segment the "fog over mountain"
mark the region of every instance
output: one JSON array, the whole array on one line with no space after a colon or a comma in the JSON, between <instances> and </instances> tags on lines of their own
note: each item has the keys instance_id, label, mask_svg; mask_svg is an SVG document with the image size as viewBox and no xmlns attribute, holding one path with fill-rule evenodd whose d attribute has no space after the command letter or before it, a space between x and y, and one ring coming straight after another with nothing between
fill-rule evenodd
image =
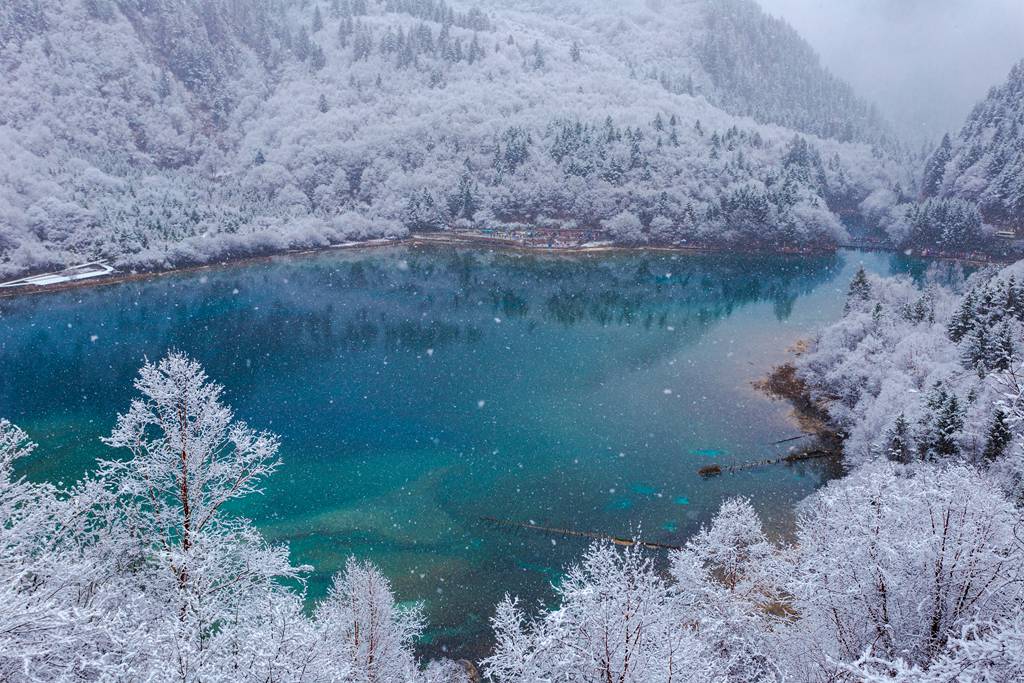
<instances>
[{"instance_id":1,"label":"fog over mountain","mask_svg":"<svg viewBox=\"0 0 1024 683\"><path fill-rule=\"evenodd\" d=\"M1012 65L1024 56L1024 1L1010 0L758 0L765 10L788 21L811 43L829 69L852 84L859 94L877 103L904 135L937 141L943 133L958 130L976 102L984 97L989 88L1003 81Z\"/></svg>"}]
</instances>

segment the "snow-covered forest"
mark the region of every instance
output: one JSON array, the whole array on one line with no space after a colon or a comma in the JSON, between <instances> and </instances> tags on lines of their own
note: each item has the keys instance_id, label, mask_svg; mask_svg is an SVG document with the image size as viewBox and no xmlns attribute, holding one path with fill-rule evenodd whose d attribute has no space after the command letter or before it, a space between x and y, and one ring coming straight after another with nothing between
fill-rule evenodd
<instances>
[{"instance_id":1,"label":"snow-covered forest","mask_svg":"<svg viewBox=\"0 0 1024 683\"><path fill-rule=\"evenodd\" d=\"M921 172L920 196L913 199L882 191L876 193L862 204L863 214L885 231L894 245L912 248L936 248L949 253L964 253L984 247L1006 250L993 240L993 231L1002 229L1012 236L1018 236L1024 224L1024 61L1012 68L1007 82L991 89L987 97L976 106L959 134L954 137L946 134L927 159Z\"/></svg>"},{"instance_id":2,"label":"snow-covered forest","mask_svg":"<svg viewBox=\"0 0 1024 683\"><path fill-rule=\"evenodd\" d=\"M0 160L0 273L10 274L102 256L125 268L161 268L248 254L453 227L521 224L601 228L623 243L834 244L846 235L836 212L856 212L864 199L914 197L920 161L893 140L873 110L821 66L809 46L786 23L766 16L752 0L661 2L493 2L463 5L435 0L188 0L171 4L141 0L13 0L0 7Z\"/></svg>"},{"instance_id":3,"label":"snow-covered forest","mask_svg":"<svg viewBox=\"0 0 1024 683\"><path fill-rule=\"evenodd\" d=\"M827 405L830 416L847 435L845 450L849 465L859 465L887 455L898 461L958 462L987 470L1015 501L1024 496L1024 457L1018 440L1021 405L1021 342L1024 326L1023 261L1002 270L986 269L966 280L945 273L940 279L953 285L929 281L921 291L908 279L880 279L860 275L851 285L848 309L843 319L824 330L798 362L799 375L808 385L814 398Z\"/></svg>"},{"instance_id":4,"label":"snow-covered forest","mask_svg":"<svg viewBox=\"0 0 1024 683\"><path fill-rule=\"evenodd\" d=\"M978 104L957 137L945 136L926 164L922 185L924 196L964 201L977 206L987 221L1012 228L1021 228L1024 222L1024 60L1014 67L1005 83L991 89L987 98Z\"/></svg>"},{"instance_id":5,"label":"snow-covered forest","mask_svg":"<svg viewBox=\"0 0 1024 683\"><path fill-rule=\"evenodd\" d=\"M1017 361L992 353L991 393L974 384L961 412L956 381L932 390L924 407L904 398L884 441L860 449L851 441L851 473L801 503L792 545L770 542L752 506L743 499L726 500L713 522L671 555L667 575L641 550L596 543L557 585L558 608L537 614L508 597L494 611L495 650L482 664L483 673L498 682L553 681L891 681L1014 680L1024 673L1021 574L1024 564L1018 482L1020 392L1012 382ZM13 464L34 450L28 435L6 420L0 424L0 678L12 681L140 680L163 681L467 681L476 669L453 661L416 662L412 646L424 624L415 606L397 605L387 580L373 566L351 559L312 614L303 610L303 578L310 568L291 565L287 546L269 544L249 522L228 512L232 501L260 492L279 465L277 436L237 421L199 365L178 352L141 369L135 384L138 394L105 441L112 451L85 480L66 488L15 478ZM922 304L900 300L901 284L855 280L846 320L824 334L806 367L817 368L838 330L884 324L912 329L957 322L939 294ZM978 285L981 302L993 291L1013 291L997 280ZM958 363L927 355L921 362L954 371ZM876 350L869 363L881 366L891 352ZM1000 302L989 308L1009 320L1014 314ZM854 433L867 418L846 417ZM957 310L977 316L979 307L964 305ZM982 411L994 416L986 424L974 418ZM984 439L972 433L982 423Z\"/></svg>"}]
</instances>

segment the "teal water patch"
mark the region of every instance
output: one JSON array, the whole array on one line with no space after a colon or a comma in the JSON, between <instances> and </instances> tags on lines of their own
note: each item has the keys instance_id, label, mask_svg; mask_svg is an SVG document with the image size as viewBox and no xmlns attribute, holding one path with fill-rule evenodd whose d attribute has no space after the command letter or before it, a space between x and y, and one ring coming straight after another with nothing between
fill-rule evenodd
<instances>
[{"instance_id":1,"label":"teal water patch","mask_svg":"<svg viewBox=\"0 0 1024 683\"><path fill-rule=\"evenodd\" d=\"M557 583L564 575L562 571L551 567L525 561L521 561L517 565L523 572L530 572L544 576L552 583Z\"/></svg>"},{"instance_id":2,"label":"teal water patch","mask_svg":"<svg viewBox=\"0 0 1024 683\"><path fill-rule=\"evenodd\" d=\"M799 468L765 468L732 479L725 488L700 480L694 455L716 458L715 444L741 462L763 457L764 445L791 431L787 407L751 392L748 384L785 358L787 346L843 314L846 286L860 265L883 275L908 271L907 261L879 253L842 252L824 256L622 253L599 257L538 256L458 249L399 247L264 260L235 267L0 300L0 414L26 430L39 448L16 464L15 475L70 484L94 467L97 458L120 457L101 443L136 394L131 384L144 358L158 359L174 347L201 362L239 418L280 435L282 467L261 484L265 495L249 497L232 506L277 542L289 541L291 562L314 566L308 581L310 602L321 599L349 556L374 562L388 576L399 600L422 600L431 636L420 655L480 659L494 643L488 619L506 592L530 606L556 600L550 584L588 547L590 539L555 536L517 525L525 523L622 536L644 529L658 532L670 517L684 530L707 522L726 496L744 496L784 526L790 503L814 491L822 479Z\"/></svg>"},{"instance_id":3,"label":"teal water patch","mask_svg":"<svg viewBox=\"0 0 1024 683\"><path fill-rule=\"evenodd\" d=\"M708 458L715 458L720 457L723 453L723 451L718 449L694 449L690 451L691 455Z\"/></svg>"},{"instance_id":4,"label":"teal water patch","mask_svg":"<svg viewBox=\"0 0 1024 683\"><path fill-rule=\"evenodd\" d=\"M669 520L662 524L661 529L670 533L674 533L678 531L678 526L677 522Z\"/></svg>"}]
</instances>

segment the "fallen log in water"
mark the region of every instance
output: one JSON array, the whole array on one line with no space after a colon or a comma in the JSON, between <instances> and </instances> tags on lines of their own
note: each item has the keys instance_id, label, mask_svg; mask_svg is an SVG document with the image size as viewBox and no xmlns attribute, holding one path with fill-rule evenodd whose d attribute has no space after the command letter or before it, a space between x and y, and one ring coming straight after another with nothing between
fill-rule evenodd
<instances>
[{"instance_id":1,"label":"fallen log in water","mask_svg":"<svg viewBox=\"0 0 1024 683\"><path fill-rule=\"evenodd\" d=\"M773 442L769 444L773 446L787 443L806 438L810 438L816 435L810 434L803 434L788 438Z\"/></svg>"},{"instance_id":2,"label":"fallen log in water","mask_svg":"<svg viewBox=\"0 0 1024 683\"><path fill-rule=\"evenodd\" d=\"M573 537L577 537L608 541L616 545L630 547L639 546L649 549L681 550L682 546L617 537L597 532L541 526L536 524L497 519L492 517L481 517L482 521L501 527L526 529L550 534Z\"/></svg>"},{"instance_id":3,"label":"fallen log in water","mask_svg":"<svg viewBox=\"0 0 1024 683\"><path fill-rule=\"evenodd\" d=\"M726 473L734 473L763 466L782 464L789 464L803 461L827 458L835 455L835 451L820 449L816 449L797 453L793 453L783 457L724 467L717 465L703 467L697 472L701 476L707 478Z\"/></svg>"}]
</instances>

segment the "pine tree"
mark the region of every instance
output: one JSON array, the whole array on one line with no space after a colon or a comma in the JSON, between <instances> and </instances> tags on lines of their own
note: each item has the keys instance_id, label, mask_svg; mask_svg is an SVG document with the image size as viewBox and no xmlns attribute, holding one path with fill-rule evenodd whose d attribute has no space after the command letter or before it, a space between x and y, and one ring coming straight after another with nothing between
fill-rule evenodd
<instances>
[{"instance_id":1,"label":"pine tree","mask_svg":"<svg viewBox=\"0 0 1024 683\"><path fill-rule=\"evenodd\" d=\"M468 220L472 220L478 208L478 201L475 195L477 190L471 174L468 170L461 175L457 190L448 199L449 211L453 219L458 219L463 218Z\"/></svg>"},{"instance_id":2,"label":"pine tree","mask_svg":"<svg viewBox=\"0 0 1024 683\"><path fill-rule=\"evenodd\" d=\"M846 311L850 310L854 302L864 302L870 299L872 288L866 272L862 265L855 275L849 286L847 296Z\"/></svg>"},{"instance_id":3,"label":"pine tree","mask_svg":"<svg viewBox=\"0 0 1024 683\"><path fill-rule=\"evenodd\" d=\"M323 19L319 6L317 5L314 10L312 21L312 32L315 34L324 28Z\"/></svg>"},{"instance_id":4,"label":"pine tree","mask_svg":"<svg viewBox=\"0 0 1024 683\"><path fill-rule=\"evenodd\" d=\"M946 169L952 157L952 145L948 132L943 138L939 146L929 159L926 165L922 185L922 191L925 197L934 197L939 195L942 189L942 184Z\"/></svg>"},{"instance_id":5,"label":"pine tree","mask_svg":"<svg viewBox=\"0 0 1024 683\"><path fill-rule=\"evenodd\" d=\"M910 441L910 426L905 416L902 412L897 418L895 422L886 435L887 439L886 457L891 461L905 464L909 464L912 460L913 456L913 450Z\"/></svg>"},{"instance_id":6,"label":"pine tree","mask_svg":"<svg viewBox=\"0 0 1024 683\"><path fill-rule=\"evenodd\" d=\"M988 360L987 365L994 370L999 371L1004 371L1009 369L1015 356L1015 347L1013 337L1012 328L1008 322L1004 322L1000 326L995 338L990 345Z\"/></svg>"},{"instance_id":7,"label":"pine tree","mask_svg":"<svg viewBox=\"0 0 1024 683\"><path fill-rule=\"evenodd\" d=\"M310 63L310 67L314 72L322 70L326 65L326 57L322 47L314 43L311 50Z\"/></svg>"},{"instance_id":8,"label":"pine tree","mask_svg":"<svg viewBox=\"0 0 1024 683\"><path fill-rule=\"evenodd\" d=\"M940 412L944 409L950 396L940 381L931 388L926 398L924 414L919 422L917 440L919 457L923 460L927 460L933 455L938 438L937 426Z\"/></svg>"},{"instance_id":9,"label":"pine tree","mask_svg":"<svg viewBox=\"0 0 1024 683\"><path fill-rule=\"evenodd\" d=\"M319 95L318 108L321 113L327 113L329 110L329 105L327 100L324 94Z\"/></svg>"},{"instance_id":10,"label":"pine tree","mask_svg":"<svg viewBox=\"0 0 1024 683\"><path fill-rule=\"evenodd\" d=\"M258 166L264 164L266 161L264 153L262 150L258 150L255 156L254 160L254 164Z\"/></svg>"},{"instance_id":11,"label":"pine tree","mask_svg":"<svg viewBox=\"0 0 1024 683\"><path fill-rule=\"evenodd\" d=\"M991 425L988 432L988 436L983 456L986 461L990 463L999 459L1004 455L1006 450L1013 438L1005 412L1001 409L996 409Z\"/></svg>"},{"instance_id":12,"label":"pine tree","mask_svg":"<svg viewBox=\"0 0 1024 683\"><path fill-rule=\"evenodd\" d=\"M573 41L572 45L570 49L570 56L573 62L576 63L580 62L582 57L582 53L580 45L578 41Z\"/></svg>"},{"instance_id":13,"label":"pine tree","mask_svg":"<svg viewBox=\"0 0 1024 683\"><path fill-rule=\"evenodd\" d=\"M1015 276L1011 274L1007 282L1005 290L1005 298L1004 309L1005 315L1015 317L1019 305L1017 298L1018 294Z\"/></svg>"},{"instance_id":14,"label":"pine tree","mask_svg":"<svg viewBox=\"0 0 1024 683\"><path fill-rule=\"evenodd\" d=\"M955 456L959 453L959 446L956 441L955 437L964 427L964 416L959 401L955 395L950 395L945 405L940 412L935 427L935 434L936 438L933 445L934 454L940 457L947 458Z\"/></svg>"},{"instance_id":15,"label":"pine tree","mask_svg":"<svg viewBox=\"0 0 1024 683\"><path fill-rule=\"evenodd\" d=\"M172 92L172 88L169 76L166 70L163 70L158 84L158 95L161 100L163 100L170 96Z\"/></svg>"},{"instance_id":16,"label":"pine tree","mask_svg":"<svg viewBox=\"0 0 1024 683\"><path fill-rule=\"evenodd\" d=\"M312 45L309 33L306 27L304 26L300 28L295 44L295 55L300 61L305 62L309 57L312 49Z\"/></svg>"},{"instance_id":17,"label":"pine tree","mask_svg":"<svg viewBox=\"0 0 1024 683\"><path fill-rule=\"evenodd\" d=\"M544 69L546 63L544 55L540 45L539 41L535 41L532 51L532 61L531 65L533 70L538 71Z\"/></svg>"},{"instance_id":18,"label":"pine tree","mask_svg":"<svg viewBox=\"0 0 1024 683\"><path fill-rule=\"evenodd\" d=\"M977 325L967 338L963 348L961 356L963 365L968 368L976 368L980 367L986 370L992 369L990 362L994 355L991 344L987 327L983 325Z\"/></svg>"},{"instance_id":19,"label":"pine tree","mask_svg":"<svg viewBox=\"0 0 1024 683\"><path fill-rule=\"evenodd\" d=\"M477 61L484 58L486 53L485 52L480 45L477 34L474 34L469 47L468 56L468 63L473 64Z\"/></svg>"},{"instance_id":20,"label":"pine tree","mask_svg":"<svg viewBox=\"0 0 1024 683\"><path fill-rule=\"evenodd\" d=\"M975 316L975 307L976 299L973 291L965 295L961 301L960 307L949 323L948 334L951 340L958 343L973 329L976 323Z\"/></svg>"}]
</instances>

